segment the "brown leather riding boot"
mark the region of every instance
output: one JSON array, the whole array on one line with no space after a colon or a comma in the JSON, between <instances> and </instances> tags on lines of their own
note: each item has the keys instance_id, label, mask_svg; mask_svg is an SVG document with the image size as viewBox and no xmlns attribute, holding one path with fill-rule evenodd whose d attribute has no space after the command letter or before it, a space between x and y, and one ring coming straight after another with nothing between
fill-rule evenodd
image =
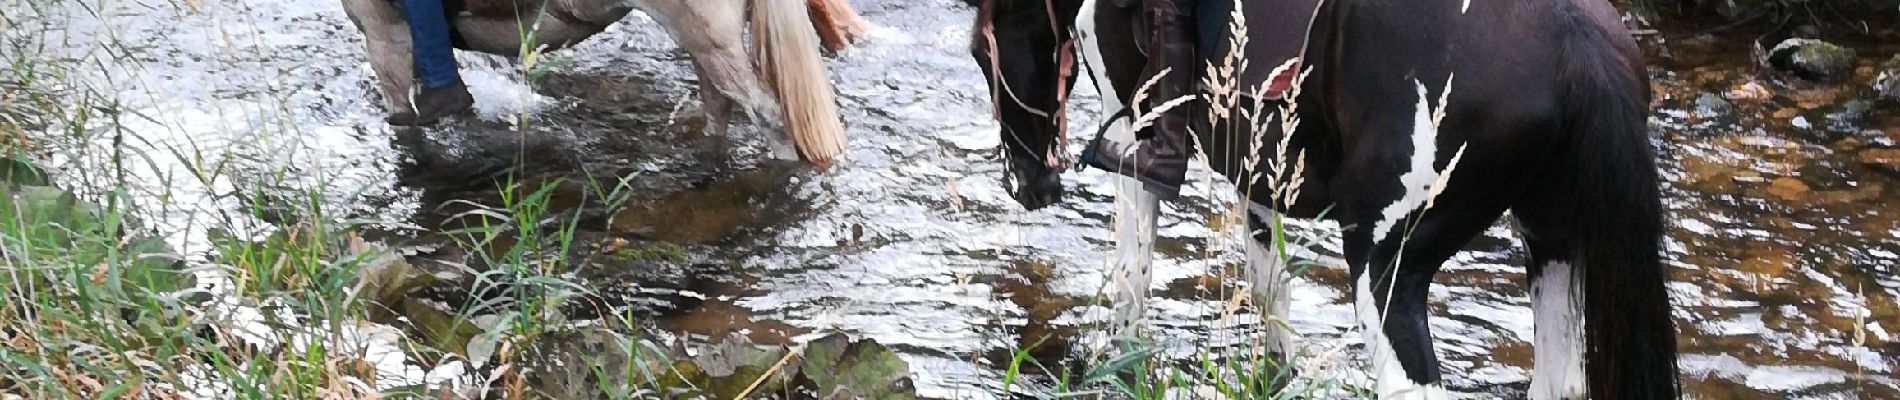
<instances>
[{"instance_id":1,"label":"brown leather riding boot","mask_svg":"<svg viewBox=\"0 0 1900 400\"><path fill-rule=\"evenodd\" d=\"M1125 149L1115 147L1098 137L1087 151L1083 161L1090 165L1135 178L1143 182L1146 190L1166 199L1175 197L1184 181L1189 159L1188 137L1190 101L1158 116L1151 127L1152 137L1139 142L1129 156L1123 157ZM1194 96L1193 81L1196 60L1191 18L1181 11L1174 0L1152 0L1148 9L1151 28L1149 61L1144 75L1152 77L1164 70L1169 70L1151 89L1142 111L1152 110L1165 103L1184 96Z\"/></svg>"}]
</instances>

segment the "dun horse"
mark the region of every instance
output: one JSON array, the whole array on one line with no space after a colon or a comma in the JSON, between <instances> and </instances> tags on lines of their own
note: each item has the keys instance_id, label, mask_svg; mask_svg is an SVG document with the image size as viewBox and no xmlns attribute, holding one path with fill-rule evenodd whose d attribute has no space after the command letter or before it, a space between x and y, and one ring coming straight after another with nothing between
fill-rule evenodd
<instances>
[{"instance_id":1,"label":"dun horse","mask_svg":"<svg viewBox=\"0 0 1900 400\"><path fill-rule=\"evenodd\" d=\"M864 22L841 0L808 0L776 0L515 0L510 12L480 15L449 10L457 48L507 56L519 56L524 37L532 37L534 47L563 48L597 34L635 9L641 9L663 25L678 44L689 53L701 82L700 98L716 134L725 135L735 104L749 114L767 121L783 121L785 137L767 137L769 145L783 158L800 157L823 167L844 150L844 130L835 105L835 96L819 52L821 44L833 50L865 30ZM386 105L391 110L409 109L407 95L414 75L409 30L393 0L342 0L349 17L366 36L371 64L379 79ZM749 3L754 42L748 47L743 41ZM523 35L523 29L535 29L532 36Z\"/></svg>"},{"instance_id":2,"label":"dun horse","mask_svg":"<svg viewBox=\"0 0 1900 400\"><path fill-rule=\"evenodd\" d=\"M1664 399L1678 393L1675 332L1659 253L1663 224L1655 156L1646 129L1648 93L1641 55L1611 6L1603 0L1407 0L1202 0L1200 11L1227 14L1238 5L1247 24L1243 43L1228 26L1201 28L1203 61L1218 67L1231 52L1254 66L1236 74L1242 94L1207 92L1191 105L1200 120L1213 98L1233 111L1295 104L1300 123L1289 133L1275 120L1248 121L1238 111L1218 122L1201 121L1193 130L1209 165L1253 199L1250 232L1272 232L1261 223L1278 211L1297 218L1329 217L1344 226L1344 250L1379 397L1438 399L1446 396L1428 325L1426 296L1440 265L1509 210L1532 258L1527 272L1536 324L1531 398ZM981 0L971 53L989 79L1009 163L1005 185L1029 209L1060 201L1064 102L1076 70L1091 75L1112 118L1101 130L1107 140L1136 139L1129 106L1143 80L1138 0ZM1131 178L1122 182L1119 255L1123 318L1139 318L1158 202ZM1264 233L1258 233L1249 251L1251 281L1275 318L1287 318L1286 291ZM1274 202L1273 188L1254 184L1268 163L1291 165L1304 153L1301 194ZM1277 331L1263 341L1284 355L1288 341Z\"/></svg>"}]
</instances>

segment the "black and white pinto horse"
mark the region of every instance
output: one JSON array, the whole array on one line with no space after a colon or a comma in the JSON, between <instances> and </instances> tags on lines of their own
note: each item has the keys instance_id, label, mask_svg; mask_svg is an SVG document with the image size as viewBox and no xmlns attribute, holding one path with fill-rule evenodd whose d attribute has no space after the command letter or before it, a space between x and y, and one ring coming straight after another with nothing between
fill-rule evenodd
<instances>
[{"instance_id":1,"label":"black and white pinto horse","mask_svg":"<svg viewBox=\"0 0 1900 400\"><path fill-rule=\"evenodd\" d=\"M1356 304L1380 398L1446 398L1429 328L1426 295L1440 265L1509 210L1531 253L1528 274L1536 326L1531 398L1674 399L1678 391L1675 331L1659 253L1663 226L1655 152L1646 133L1648 82L1638 48L1605 0L1203 0L1202 14L1240 8L1248 29L1244 49L1231 49L1233 28L1203 29L1203 52L1216 67L1233 50L1255 66L1241 71L1236 111L1265 102L1277 110L1291 93L1300 122L1291 134L1272 121L1247 121L1238 115L1193 129L1210 167L1244 190L1243 199L1272 199L1274 188L1252 184L1251 172L1268 170L1249 161L1292 163L1292 154L1305 153L1304 188L1296 198L1251 205L1248 279L1274 318L1287 318L1287 291L1264 223L1277 211L1296 218L1323 217L1339 221ZM1009 165L1005 183L1018 201L1032 210L1060 200L1064 136L1062 110L1076 70L1090 75L1103 97L1104 137L1124 143L1138 136L1125 109L1143 82L1139 0L981 0L971 53L988 77ZM1140 318L1159 203L1134 180L1124 178L1120 195L1115 285L1122 319ZM1273 332L1263 341L1282 355L1290 349L1286 332ZM1291 148L1281 154L1274 147L1289 133ZM1203 98L1194 114L1201 121L1208 102ZM1299 91L1284 90L1300 73Z\"/></svg>"},{"instance_id":2,"label":"black and white pinto horse","mask_svg":"<svg viewBox=\"0 0 1900 400\"><path fill-rule=\"evenodd\" d=\"M700 97L714 134L724 136L735 104L742 110L763 120L784 122L785 136L765 135L774 156L787 159L800 157L822 167L844 150L844 130L820 51L819 34L838 27L821 26L814 31L812 23L829 24L837 20L861 25L856 14L836 0L813 0L810 9L846 13L821 20L812 19L806 0L514 0L519 15L479 15L460 13L450 19L458 48L505 56L521 56L526 38L533 38L527 48L556 49L574 44L598 33L638 8L654 18L691 57L701 83ZM378 77L388 110L409 109L408 92L414 75L409 28L394 0L342 0L348 16L366 36L370 63ZM744 38L749 9L754 35L750 46ZM845 30L863 30L862 26L852 26Z\"/></svg>"}]
</instances>

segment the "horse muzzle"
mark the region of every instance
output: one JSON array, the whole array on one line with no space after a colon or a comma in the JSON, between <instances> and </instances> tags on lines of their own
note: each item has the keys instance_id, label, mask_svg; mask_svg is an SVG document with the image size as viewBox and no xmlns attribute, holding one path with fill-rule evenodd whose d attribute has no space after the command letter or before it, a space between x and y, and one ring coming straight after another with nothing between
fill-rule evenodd
<instances>
[{"instance_id":1,"label":"horse muzzle","mask_svg":"<svg viewBox=\"0 0 1900 400\"><path fill-rule=\"evenodd\" d=\"M1063 191L1060 175L1040 161L1026 157L1018 157L1010 156L1008 160L1008 168L1005 172L1003 179L1004 186L1014 200L1029 210L1037 210L1061 202Z\"/></svg>"}]
</instances>

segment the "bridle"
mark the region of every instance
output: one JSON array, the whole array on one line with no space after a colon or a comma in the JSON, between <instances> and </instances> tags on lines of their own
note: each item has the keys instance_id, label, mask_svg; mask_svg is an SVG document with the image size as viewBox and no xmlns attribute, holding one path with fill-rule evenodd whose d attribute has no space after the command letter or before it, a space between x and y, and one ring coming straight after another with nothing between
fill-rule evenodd
<instances>
[{"instance_id":1,"label":"bridle","mask_svg":"<svg viewBox=\"0 0 1900 400\"><path fill-rule=\"evenodd\" d=\"M984 0L979 9L978 26L986 43L991 72L989 77L992 88L1002 88L1003 96L992 95L993 117L1001 122L1002 97L1007 97L1028 113L1055 121L1057 137L1050 148L1045 149L1043 164L1052 171L1063 171L1069 163L1066 154L1068 139L1066 127L1066 106L1070 93L1069 80L1073 77L1075 62L1073 49L1076 39L1073 35L1059 42L1054 55L1058 65L1057 94L1057 104L1054 110L1046 110L1031 106L1022 100L1001 76L1001 66L997 40L994 33L994 13L996 0ZM1051 34L1062 39L1061 30L1053 0L1043 0L1049 19ZM1030 149L1014 131L1004 124L1003 130L1011 140L1024 149Z\"/></svg>"}]
</instances>

